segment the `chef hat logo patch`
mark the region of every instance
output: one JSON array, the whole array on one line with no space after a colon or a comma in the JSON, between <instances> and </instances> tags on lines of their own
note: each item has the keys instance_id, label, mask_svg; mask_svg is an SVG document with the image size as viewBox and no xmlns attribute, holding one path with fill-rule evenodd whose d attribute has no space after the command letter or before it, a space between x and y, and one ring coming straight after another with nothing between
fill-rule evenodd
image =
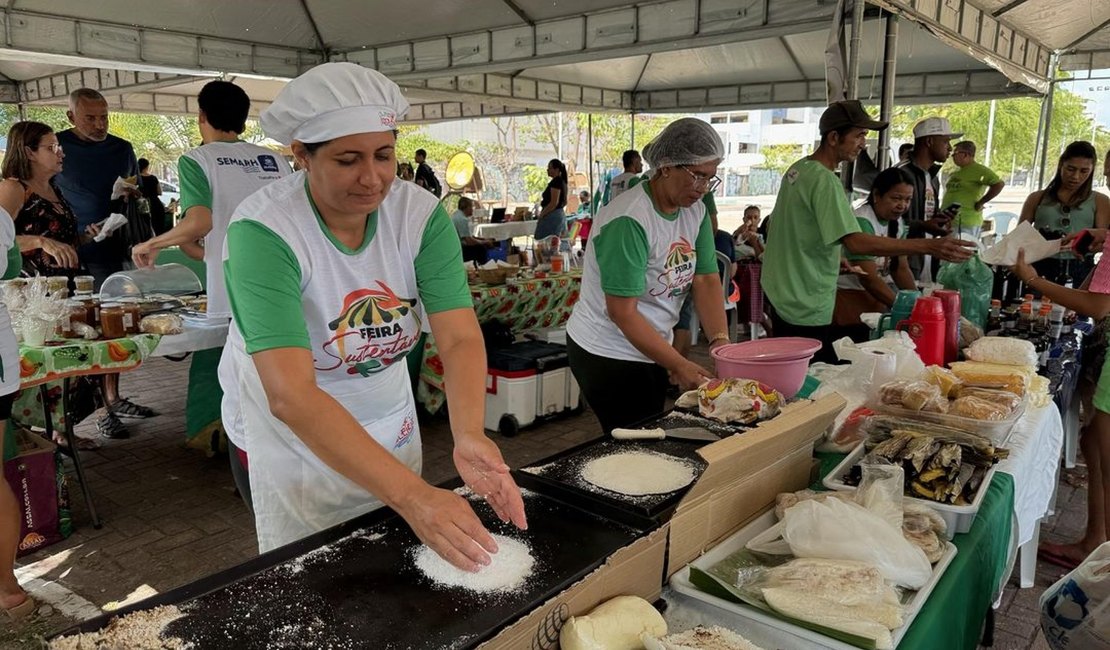
<instances>
[{"instance_id":1,"label":"chef hat logo patch","mask_svg":"<svg viewBox=\"0 0 1110 650\"><path fill-rule=\"evenodd\" d=\"M395 113L388 111L380 111L379 115L382 126L392 129L395 128L396 122L396 117Z\"/></svg>"}]
</instances>

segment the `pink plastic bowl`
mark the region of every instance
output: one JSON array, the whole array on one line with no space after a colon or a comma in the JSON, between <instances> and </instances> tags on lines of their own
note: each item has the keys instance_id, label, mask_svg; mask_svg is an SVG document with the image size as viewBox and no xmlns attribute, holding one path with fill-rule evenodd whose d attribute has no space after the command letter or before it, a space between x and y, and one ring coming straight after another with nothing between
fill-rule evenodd
<instances>
[{"instance_id":1,"label":"pink plastic bowl","mask_svg":"<svg viewBox=\"0 0 1110 650\"><path fill-rule=\"evenodd\" d=\"M823 344L815 339L796 337L781 337L724 345L711 352L716 364L716 371L719 378L742 378L760 381L776 389L788 399L794 397L803 385L810 360Z\"/></svg>"}]
</instances>

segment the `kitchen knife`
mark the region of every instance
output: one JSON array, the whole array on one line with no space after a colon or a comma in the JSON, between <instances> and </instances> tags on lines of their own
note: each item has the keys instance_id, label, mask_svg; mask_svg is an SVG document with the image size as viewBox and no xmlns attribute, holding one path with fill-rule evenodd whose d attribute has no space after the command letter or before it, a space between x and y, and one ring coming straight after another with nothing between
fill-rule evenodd
<instances>
[{"instance_id":1,"label":"kitchen knife","mask_svg":"<svg viewBox=\"0 0 1110 650\"><path fill-rule=\"evenodd\" d=\"M626 440L674 438L678 439L700 441L720 441L720 436L702 427L686 427L665 430L661 428L647 429L628 429L616 428L611 431L612 438Z\"/></svg>"}]
</instances>

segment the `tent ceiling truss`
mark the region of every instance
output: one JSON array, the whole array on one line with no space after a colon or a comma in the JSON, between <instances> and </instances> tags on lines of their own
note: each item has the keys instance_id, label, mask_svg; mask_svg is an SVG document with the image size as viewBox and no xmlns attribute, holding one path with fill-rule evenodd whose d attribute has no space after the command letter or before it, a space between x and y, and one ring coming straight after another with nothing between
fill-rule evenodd
<instances>
[{"instance_id":1,"label":"tent ceiling truss","mask_svg":"<svg viewBox=\"0 0 1110 650\"><path fill-rule=\"evenodd\" d=\"M628 111L689 111L747 107L823 104L825 84L817 80L650 91L607 89L521 77L521 69L558 65L764 39L827 29L836 4L830 0L781 3L768 0L666 0L565 18L423 40L330 53L329 59L353 61L381 71L402 84L434 99L414 106L409 121L428 121L557 110ZM0 57L17 51L22 59L65 65L95 61L103 67L81 69L22 82L0 82L0 101L57 104L76 86L100 88L117 109L195 114L195 100L165 89L189 80L186 76L248 75L281 79L293 77L326 59L320 50L218 38L6 9L0 14L4 41ZM994 65L1012 78L1014 66L1021 68L1023 79L1046 80L1049 53L1040 45L962 0L877 0L877 4L902 12L968 47L1005 61ZM988 74L960 71L900 77L899 89L909 91L906 101L942 101L989 93L1004 97L1021 91Z\"/></svg>"},{"instance_id":2,"label":"tent ceiling truss","mask_svg":"<svg viewBox=\"0 0 1110 650\"><path fill-rule=\"evenodd\" d=\"M968 52L976 58L985 62L1012 79L1020 81L1042 93L1048 90L1052 52L1033 38L1011 27L1002 19L981 10L966 0L870 0L886 9L897 12L927 28L942 40L957 48ZM1004 7L995 15L1000 15L1009 9ZM1009 4L1017 5L1023 0Z\"/></svg>"}]
</instances>

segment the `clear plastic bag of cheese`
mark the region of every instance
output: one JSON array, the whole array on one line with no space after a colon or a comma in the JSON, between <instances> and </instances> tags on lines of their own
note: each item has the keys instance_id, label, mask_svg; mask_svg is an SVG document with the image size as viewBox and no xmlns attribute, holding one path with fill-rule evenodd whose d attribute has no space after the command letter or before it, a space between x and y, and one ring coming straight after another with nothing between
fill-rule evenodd
<instances>
[{"instance_id":1,"label":"clear plastic bag of cheese","mask_svg":"<svg viewBox=\"0 0 1110 650\"><path fill-rule=\"evenodd\" d=\"M906 539L903 533L902 467L891 465L863 465L863 479L854 499L849 497L800 499L785 509L780 522L748 542L746 549L758 555L794 557L776 566L749 566L738 569L733 583L748 598L760 600L778 614L829 630L864 638L880 649L893 647L892 631L904 624L904 611L897 586L915 590L923 587L932 575L932 567L923 549Z\"/></svg>"},{"instance_id":2,"label":"clear plastic bag of cheese","mask_svg":"<svg viewBox=\"0 0 1110 650\"><path fill-rule=\"evenodd\" d=\"M1092 650L1110 648L1110 542L1101 545L1077 567L1044 592L1040 599L1041 611L1041 626L1049 646L1054 650Z\"/></svg>"}]
</instances>

